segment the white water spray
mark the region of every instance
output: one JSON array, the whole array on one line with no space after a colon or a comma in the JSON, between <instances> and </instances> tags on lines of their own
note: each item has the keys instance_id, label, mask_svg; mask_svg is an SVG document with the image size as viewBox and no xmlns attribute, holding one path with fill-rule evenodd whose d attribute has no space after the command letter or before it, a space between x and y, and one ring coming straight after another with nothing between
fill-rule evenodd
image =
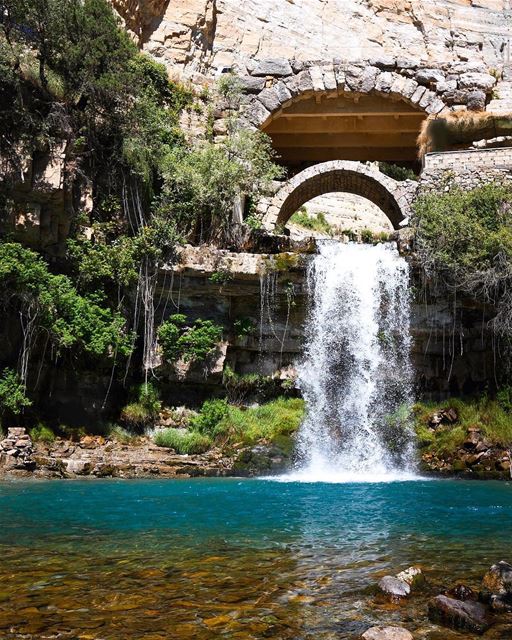
<instances>
[{"instance_id":1,"label":"white water spray","mask_svg":"<svg viewBox=\"0 0 512 640\"><path fill-rule=\"evenodd\" d=\"M412 433L407 423L407 407L411 401L410 328L409 273L407 264L392 244L382 244L375 246L326 242L310 265L308 281L312 303L307 328L305 357L299 368L299 382L307 407L307 415L298 436L299 463L295 472L286 477L290 480L340 482L345 481L381 481L414 478Z\"/></svg>"}]
</instances>

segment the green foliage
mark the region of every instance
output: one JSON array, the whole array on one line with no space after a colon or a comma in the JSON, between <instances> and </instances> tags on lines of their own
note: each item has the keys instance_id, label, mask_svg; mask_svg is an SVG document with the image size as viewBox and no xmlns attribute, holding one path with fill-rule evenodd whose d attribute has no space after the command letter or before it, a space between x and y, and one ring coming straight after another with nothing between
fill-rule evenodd
<instances>
[{"instance_id":1,"label":"green foliage","mask_svg":"<svg viewBox=\"0 0 512 640\"><path fill-rule=\"evenodd\" d=\"M238 405L245 401L249 398L259 402L263 402L280 396L289 395L295 391L295 385L293 380L281 380L273 377L255 373L241 375L232 370L229 366L225 365L223 373L223 383L229 403Z\"/></svg>"},{"instance_id":2,"label":"green foliage","mask_svg":"<svg viewBox=\"0 0 512 640\"><path fill-rule=\"evenodd\" d=\"M413 224L416 234L416 244L418 256L428 275L435 275L451 289L468 293L480 300L495 305L497 313L493 326L497 332L509 336L512 332L512 301L508 293L512 284L512 218L510 214L512 199L512 187L504 184L488 184L470 191L453 188L444 193L425 194L416 201Z\"/></svg>"},{"instance_id":3,"label":"green foliage","mask_svg":"<svg viewBox=\"0 0 512 640\"><path fill-rule=\"evenodd\" d=\"M237 337L243 337L248 336L253 334L255 330L255 325L254 321L250 318L245 317L236 319L233 323L234 332Z\"/></svg>"},{"instance_id":4,"label":"green foliage","mask_svg":"<svg viewBox=\"0 0 512 640\"><path fill-rule=\"evenodd\" d=\"M28 407L32 404L25 394L25 388L18 374L13 369L5 368L0 377L0 414L8 412L14 415L20 414L24 408Z\"/></svg>"},{"instance_id":5,"label":"green foliage","mask_svg":"<svg viewBox=\"0 0 512 640\"><path fill-rule=\"evenodd\" d=\"M253 444L261 440L273 441L280 436L290 435L296 432L303 418L304 412L304 400L295 398L280 398L257 407L244 409L230 405L227 415L215 426L214 435L218 441L227 442L242 442L246 444Z\"/></svg>"},{"instance_id":6,"label":"green foliage","mask_svg":"<svg viewBox=\"0 0 512 640\"><path fill-rule=\"evenodd\" d=\"M232 132L221 141L213 142L205 141L189 149L176 149L167 156L164 167L164 187L159 202L160 211L171 213L185 234L201 241L222 239L228 237L229 233L233 204L238 197L251 195L255 200L269 186L270 182L281 174L281 169L272 162L273 152L268 137L259 132L239 130Z\"/></svg>"},{"instance_id":7,"label":"green foliage","mask_svg":"<svg viewBox=\"0 0 512 640\"><path fill-rule=\"evenodd\" d=\"M211 276L209 277L209 281L220 286L224 286L233 279L233 274L228 270L224 269L220 269L214 272L213 272Z\"/></svg>"},{"instance_id":8,"label":"green foliage","mask_svg":"<svg viewBox=\"0 0 512 640\"><path fill-rule=\"evenodd\" d=\"M483 435L493 444L505 447L512 447L512 417L508 410L503 408L498 400L493 400L485 396L480 398L468 400L456 398L449 399L441 404L435 403L418 403L413 407L415 429L418 437L419 446L429 452L436 454L449 454L461 447L467 436L467 428L474 427L480 429ZM459 419L453 424L441 425L434 430L429 427L429 421L433 413L448 407L455 409Z\"/></svg>"},{"instance_id":9,"label":"green foliage","mask_svg":"<svg viewBox=\"0 0 512 640\"><path fill-rule=\"evenodd\" d=\"M374 239L374 235L372 231L369 229L365 228L361 230L361 241L364 243L372 243Z\"/></svg>"},{"instance_id":10,"label":"green foliage","mask_svg":"<svg viewBox=\"0 0 512 640\"><path fill-rule=\"evenodd\" d=\"M46 444L50 444L54 442L56 438L56 436L53 430L44 424L40 423L29 431L29 435L34 442L41 442Z\"/></svg>"},{"instance_id":11,"label":"green foliage","mask_svg":"<svg viewBox=\"0 0 512 640\"><path fill-rule=\"evenodd\" d=\"M215 349L222 337L223 327L210 320L196 319L193 324L186 326L187 318L182 314L175 314L161 324L158 329L158 339L165 361L174 362L181 358L185 362L203 362Z\"/></svg>"},{"instance_id":12,"label":"green foliage","mask_svg":"<svg viewBox=\"0 0 512 640\"><path fill-rule=\"evenodd\" d=\"M242 90L242 84L239 78L234 73L227 73L220 76L217 82L217 90L220 96L227 101L229 108L236 108L239 106L243 91Z\"/></svg>"},{"instance_id":13,"label":"green foliage","mask_svg":"<svg viewBox=\"0 0 512 640\"><path fill-rule=\"evenodd\" d=\"M137 386L132 389L132 396L134 400L124 407L121 413L121 420L125 423L131 426L141 428L153 423L158 416L161 409L161 402L159 398L159 393L156 387L150 382L146 382Z\"/></svg>"},{"instance_id":14,"label":"green foliage","mask_svg":"<svg viewBox=\"0 0 512 640\"><path fill-rule=\"evenodd\" d=\"M200 454L210 449L212 443L210 439L206 436L196 432L190 432L173 428L167 428L156 433L154 437L154 441L157 446L174 449L179 454Z\"/></svg>"},{"instance_id":15,"label":"green foliage","mask_svg":"<svg viewBox=\"0 0 512 640\"><path fill-rule=\"evenodd\" d=\"M228 414L229 410L229 406L226 400L220 399L206 400L202 406L199 414L191 418L190 422L190 426L194 431L211 436L215 434L215 430L217 426Z\"/></svg>"},{"instance_id":16,"label":"green foliage","mask_svg":"<svg viewBox=\"0 0 512 640\"><path fill-rule=\"evenodd\" d=\"M396 164L384 162L379 162L379 170L386 175L398 181L413 180L417 181L418 177L416 173L410 168L404 167Z\"/></svg>"},{"instance_id":17,"label":"green foliage","mask_svg":"<svg viewBox=\"0 0 512 640\"><path fill-rule=\"evenodd\" d=\"M125 330L125 319L118 313L110 309L100 295L94 293L84 296L79 294L68 276L51 274L48 266L39 255L17 243L0 243L0 297L11 304L15 301L22 312L30 308L31 315L37 315L39 327L46 331L57 351L74 348L75 352L82 351L93 357L111 358L113 354L128 355L131 350L131 341Z\"/></svg>"},{"instance_id":18,"label":"green foliage","mask_svg":"<svg viewBox=\"0 0 512 640\"><path fill-rule=\"evenodd\" d=\"M333 235L333 231L332 227L326 219L325 215L322 211L316 214L309 214L306 208L302 207L299 211L295 212L288 221L304 228L329 235Z\"/></svg>"}]
</instances>

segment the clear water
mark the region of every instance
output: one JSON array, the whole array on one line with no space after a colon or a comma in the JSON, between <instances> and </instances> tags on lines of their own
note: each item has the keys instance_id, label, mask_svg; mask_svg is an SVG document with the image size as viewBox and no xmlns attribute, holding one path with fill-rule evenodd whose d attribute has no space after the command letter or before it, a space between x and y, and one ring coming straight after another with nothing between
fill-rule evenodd
<instances>
[{"instance_id":1,"label":"clear water","mask_svg":"<svg viewBox=\"0 0 512 640\"><path fill-rule=\"evenodd\" d=\"M331 481L380 480L412 477L414 473L413 436L405 421L398 423L389 417L412 402L409 272L407 262L398 253L396 246L390 243L373 246L330 241L322 244L308 271L311 307L307 322L305 354L299 369L299 384L307 406L307 415L298 436L299 464L291 479Z\"/></svg>"},{"instance_id":2,"label":"clear water","mask_svg":"<svg viewBox=\"0 0 512 640\"><path fill-rule=\"evenodd\" d=\"M475 587L488 566L501 559L511 560L512 492L511 483L442 481L336 484L283 483L260 480L220 480L15 482L0 484L0 638L181 639L352 639L374 623L399 622L415 633L415 640L445 640L472 636L452 634L429 624L425 615L427 597L461 580ZM430 587L401 606L378 605L367 589L383 575L398 571L412 564L423 565ZM512 638L512 627L499 627L487 633L485 638Z\"/></svg>"}]
</instances>

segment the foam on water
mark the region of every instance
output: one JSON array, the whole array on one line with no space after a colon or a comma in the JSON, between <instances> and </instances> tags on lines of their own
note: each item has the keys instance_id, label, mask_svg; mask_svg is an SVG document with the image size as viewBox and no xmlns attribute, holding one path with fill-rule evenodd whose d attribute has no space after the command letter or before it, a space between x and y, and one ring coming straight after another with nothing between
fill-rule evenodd
<instances>
[{"instance_id":1,"label":"foam on water","mask_svg":"<svg viewBox=\"0 0 512 640\"><path fill-rule=\"evenodd\" d=\"M299 461L295 470L280 480L310 482L376 482L415 479L413 435L406 418L412 398L411 390L409 273L407 264L392 244L382 244L375 246L326 242L312 261L308 274L311 307L307 324L305 356L299 368L299 384L307 405L307 414L298 436Z\"/></svg>"}]
</instances>

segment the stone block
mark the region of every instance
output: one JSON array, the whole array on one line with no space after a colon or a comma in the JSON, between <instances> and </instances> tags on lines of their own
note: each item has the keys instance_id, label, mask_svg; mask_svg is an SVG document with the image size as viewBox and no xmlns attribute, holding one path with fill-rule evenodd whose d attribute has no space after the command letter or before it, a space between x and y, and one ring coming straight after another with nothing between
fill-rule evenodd
<instances>
[{"instance_id":1,"label":"stone block","mask_svg":"<svg viewBox=\"0 0 512 640\"><path fill-rule=\"evenodd\" d=\"M258 99L253 100L247 109L245 114L249 122L257 127L263 124L270 116L270 112Z\"/></svg>"},{"instance_id":2,"label":"stone block","mask_svg":"<svg viewBox=\"0 0 512 640\"><path fill-rule=\"evenodd\" d=\"M323 78L323 72L321 67L315 65L309 68L309 72L311 79L314 91L324 91L325 89Z\"/></svg>"},{"instance_id":3,"label":"stone block","mask_svg":"<svg viewBox=\"0 0 512 640\"><path fill-rule=\"evenodd\" d=\"M410 99L413 104L419 104L422 98L426 91L426 88L422 86L418 86L414 93L412 95Z\"/></svg>"},{"instance_id":4,"label":"stone block","mask_svg":"<svg viewBox=\"0 0 512 640\"><path fill-rule=\"evenodd\" d=\"M254 76L267 76L284 77L292 75L293 71L288 59L267 59L265 60L257 61L254 69L251 74Z\"/></svg>"},{"instance_id":5,"label":"stone block","mask_svg":"<svg viewBox=\"0 0 512 640\"><path fill-rule=\"evenodd\" d=\"M375 89L377 91L385 93L389 93L393 84L395 80L395 76L400 77L396 74L387 71L379 74L376 80Z\"/></svg>"},{"instance_id":6,"label":"stone block","mask_svg":"<svg viewBox=\"0 0 512 640\"><path fill-rule=\"evenodd\" d=\"M292 95L286 85L283 81L279 81L274 87L274 90L280 100L281 104L286 102L292 98Z\"/></svg>"},{"instance_id":7,"label":"stone block","mask_svg":"<svg viewBox=\"0 0 512 640\"><path fill-rule=\"evenodd\" d=\"M415 76L415 80L420 84L425 85L429 85L433 83L441 82L445 80L445 74L438 69L432 68L425 68L417 71Z\"/></svg>"},{"instance_id":8,"label":"stone block","mask_svg":"<svg viewBox=\"0 0 512 640\"><path fill-rule=\"evenodd\" d=\"M280 108L281 102L277 93L274 88L269 89L265 87L258 95L258 99L270 113Z\"/></svg>"},{"instance_id":9,"label":"stone block","mask_svg":"<svg viewBox=\"0 0 512 640\"><path fill-rule=\"evenodd\" d=\"M257 93L262 90L265 86L265 78L246 76L244 76L239 78L242 88L246 93Z\"/></svg>"},{"instance_id":10,"label":"stone block","mask_svg":"<svg viewBox=\"0 0 512 640\"><path fill-rule=\"evenodd\" d=\"M471 72L462 74L459 79L459 87L463 89L468 89L473 88L482 89L485 91L490 91L496 83L496 79L492 75L485 73L477 73Z\"/></svg>"},{"instance_id":11,"label":"stone block","mask_svg":"<svg viewBox=\"0 0 512 640\"><path fill-rule=\"evenodd\" d=\"M333 66L324 66L322 69L324 86L326 90L337 90L337 82L335 72Z\"/></svg>"}]
</instances>

